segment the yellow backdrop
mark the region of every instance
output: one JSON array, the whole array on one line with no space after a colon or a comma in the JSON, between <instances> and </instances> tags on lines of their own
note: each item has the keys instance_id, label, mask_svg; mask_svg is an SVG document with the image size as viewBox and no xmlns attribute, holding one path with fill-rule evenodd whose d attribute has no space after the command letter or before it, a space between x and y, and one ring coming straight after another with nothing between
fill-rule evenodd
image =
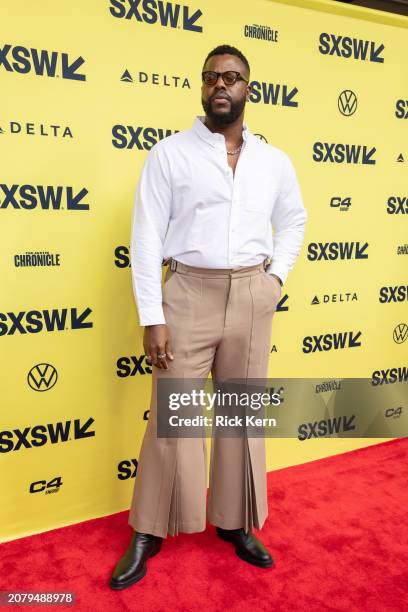
<instances>
[{"instance_id":1,"label":"yellow backdrop","mask_svg":"<svg viewBox=\"0 0 408 612\"><path fill-rule=\"evenodd\" d=\"M130 223L136 182L148 150L159 138L190 127L196 114L201 114L200 73L204 57L215 46L225 43L237 46L249 59L254 92L246 109L246 121L253 133L288 152L295 165L309 216L305 243L295 269L290 273L274 323L270 362L270 377L363 377L389 384L406 376L407 356L407 180L408 76L402 65L408 54L406 19L331 2L295 2L188 0L185 4L163 1L93 0L64 3L40 0L34 3L5 3L1 6L0 82L2 95L0 122L1 172L0 193L1 271L0 345L1 349L1 405L0 450L2 499L0 517L2 541L123 510L129 507L138 455L149 409L151 372L144 359L142 337L133 296L129 260ZM321 437L301 441L297 439L268 440L268 470L291 465L378 442L379 438L336 439ZM322 350L320 337L337 338L344 333L345 348ZM404 416L408 407L399 400L388 407Z\"/></svg>"}]
</instances>

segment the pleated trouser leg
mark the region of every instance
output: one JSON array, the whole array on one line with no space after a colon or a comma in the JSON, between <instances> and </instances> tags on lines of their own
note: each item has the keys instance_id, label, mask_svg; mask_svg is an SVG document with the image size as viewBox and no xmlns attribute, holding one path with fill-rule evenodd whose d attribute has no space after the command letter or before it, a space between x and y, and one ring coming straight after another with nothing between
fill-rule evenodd
<instances>
[{"instance_id":1,"label":"pleated trouser leg","mask_svg":"<svg viewBox=\"0 0 408 612\"><path fill-rule=\"evenodd\" d=\"M181 272L168 270L163 288L163 308L171 336L174 359L166 370L153 366L152 385L149 419L140 452L128 522L135 530L164 537L182 532L188 533L204 531L206 523L207 450L205 438L157 438L157 382L160 378L201 379L203 388L210 371L215 378L265 378L267 373L271 333L271 323L277 300L273 282L259 266L232 271L210 270L182 266ZM208 517L210 522L221 527L230 528L255 526L261 528L267 515L265 445L264 438L229 438L215 437L211 445L210 483Z\"/></svg>"},{"instance_id":2,"label":"pleated trouser leg","mask_svg":"<svg viewBox=\"0 0 408 612\"><path fill-rule=\"evenodd\" d=\"M253 527L261 529L268 515L265 441L263 437L248 437L244 429L244 435L239 437L224 437L217 435L212 438L210 465L210 475L208 509L208 520L213 524L226 529L234 529L242 527L247 531ZM241 278L233 278L227 306L223 337L217 349L212 370L212 377L219 380L236 379L266 379L267 375L271 342L272 319L277 303L277 295L274 281L262 273Z\"/></svg>"}]
</instances>

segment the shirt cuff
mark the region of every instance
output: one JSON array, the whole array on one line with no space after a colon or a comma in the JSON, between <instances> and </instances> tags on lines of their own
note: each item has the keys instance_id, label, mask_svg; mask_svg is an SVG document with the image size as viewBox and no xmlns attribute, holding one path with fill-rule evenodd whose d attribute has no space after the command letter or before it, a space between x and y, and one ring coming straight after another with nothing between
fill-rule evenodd
<instances>
[{"instance_id":1,"label":"shirt cuff","mask_svg":"<svg viewBox=\"0 0 408 612\"><path fill-rule=\"evenodd\" d=\"M158 306L153 308L150 308L146 311L139 312L139 322L140 326L154 325L161 324L166 324L166 321L164 315L162 306Z\"/></svg>"},{"instance_id":2,"label":"shirt cuff","mask_svg":"<svg viewBox=\"0 0 408 612\"><path fill-rule=\"evenodd\" d=\"M284 282L285 284L286 278L287 280L288 272L287 267L282 264L281 263L272 261L272 263L268 266L266 270L268 274L274 274L278 276L281 280L283 285Z\"/></svg>"}]
</instances>

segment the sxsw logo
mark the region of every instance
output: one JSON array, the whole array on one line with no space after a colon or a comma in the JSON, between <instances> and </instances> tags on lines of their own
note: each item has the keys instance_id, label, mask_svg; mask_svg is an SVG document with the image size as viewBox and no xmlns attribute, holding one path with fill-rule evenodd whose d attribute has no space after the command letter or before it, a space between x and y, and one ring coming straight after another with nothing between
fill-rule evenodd
<instances>
[{"instance_id":1,"label":"sxsw logo","mask_svg":"<svg viewBox=\"0 0 408 612\"><path fill-rule=\"evenodd\" d=\"M159 141L180 130L174 130L173 132L169 129L158 128L138 126L136 127L117 124L112 129L112 133L113 137L112 142L113 146L119 149L131 149L135 147L139 150L149 150Z\"/></svg>"},{"instance_id":2,"label":"sxsw logo","mask_svg":"<svg viewBox=\"0 0 408 612\"><path fill-rule=\"evenodd\" d=\"M302 350L305 354L326 351L343 349L360 347L361 343L360 339L362 332L345 331L347 332L336 332L324 334L317 336L308 336L304 337Z\"/></svg>"},{"instance_id":3,"label":"sxsw logo","mask_svg":"<svg viewBox=\"0 0 408 612\"><path fill-rule=\"evenodd\" d=\"M110 6L109 11L112 16L118 18L124 18L128 20L134 19L139 22L143 22L147 24L153 24L158 23L164 27L176 28L194 32L203 32L203 27L197 23L203 13L199 8L190 15L190 8L176 3L159 0L110 0Z\"/></svg>"},{"instance_id":4,"label":"sxsw logo","mask_svg":"<svg viewBox=\"0 0 408 612\"><path fill-rule=\"evenodd\" d=\"M62 331L69 329L76 330L90 328L94 327L92 321L87 320L92 312L92 308L88 307L79 312L77 308L48 309L40 310L21 311L17 313L9 312L0 312L0 336L13 335L17 333L24 334L30 333L34 334L43 331L49 332Z\"/></svg>"},{"instance_id":5,"label":"sxsw logo","mask_svg":"<svg viewBox=\"0 0 408 612\"><path fill-rule=\"evenodd\" d=\"M152 366L144 363L146 355L143 354L138 356L134 355L127 357L122 357L117 360L117 369L116 373L118 377L123 378L131 377L131 376L151 374L152 372Z\"/></svg>"},{"instance_id":6,"label":"sxsw logo","mask_svg":"<svg viewBox=\"0 0 408 612\"><path fill-rule=\"evenodd\" d=\"M89 210L89 204L83 201L89 192L85 187L75 190L70 186L63 186L19 184L14 184L9 186L5 184L0 184L0 209L17 209L32 210L38 208L45 210L63 210L78 211ZM1 197L1 190L5 196Z\"/></svg>"},{"instance_id":7,"label":"sxsw logo","mask_svg":"<svg viewBox=\"0 0 408 612\"><path fill-rule=\"evenodd\" d=\"M130 248L123 245L121 245L116 247L114 253L115 257L114 262L116 267L121 268L127 268L131 267L130 252Z\"/></svg>"},{"instance_id":8,"label":"sxsw logo","mask_svg":"<svg viewBox=\"0 0 408 612\"><path fill-rule=\"evenodd\" d=\"M379 302L382 303L401 302L408 301L408 285L401 285L399 286L384 286L380 288L379 293Z\"/></svg>"},{"instance_id":9,"label":"sxsw logo","mask_svg":"<svg viewBox=\"0 0 408 612\"><path fill-rule=\"evenodd\" d=\"M376 150L375 146L370 148L365 145L346 144L340 143L315 142L313 145L313 153L312 157L315 162L328 162L340 164L339 163L373 165L377 163L374 157Z\"/></svg>"},{"instance_id":10,"label":"sxsw logo","mask_svg":"<svg viewBox=\"0 0 408 612\"><path fill-rule=\"evenodd\" d=\"M94 421L91 416L87 421L81 424L81 419L70 420L64 422L61 421L54 424L50 423L45 425L41 424L33 426L29 426L23 429L5 430L0 432L0 453L6 453L12 451L17 451L23 448L34 448L43 446L47 444L57 444L68 441L82 439L95 436L95 431L89 430Z\"/></svg>"},{"instance_id":11,"label":"sxsw logo","mask_svg":"<svg viewBox=\"0 0 408 612\"><path fill-rule=\"evenodd\" d=\"M251 92L249 100L252 102L257 103L261 102L265 104L278 105L290 107L298 107L298 102L295 98L299 90L297 87L290 87L284 84L275 84L255 81L251 81Z\"/></svg>"},{"instance_id":12,"label":"sxsw logo","mask_svg":"<svg viewBox=\"0 0 408 612\"><path fill-rule=\"evenodd\" d=\"M387 201L387 214L408 214L408 197L391 196Z\"/></svg>"},{"instance_id":13,"label":"sxsw logo","mask_svg":"<svg viewBox=\"0 0 408 612\"><path fill-rule=\"evenodd\" d=\"M126 480L130 478L135 478L137 470L138 465L138 461L134 458L130 460L124 460L119 462L117 468L118 471L117 476L119 480Z\"/></svg>"},{"instance_id":14,"label":"sxsw logo","mask_svg":"<svg viewBox=\"0 0 408 612\"><path fill-rule=\"evenodd\" d=\"M400 119L408 119L408 100L403 99L399 99L396 103L396 107L395 116Z\"/></svg>"},{"instance_id":15,"label":"sxsw logo","mask_svg":"<svg viewBox=\"0 0 408 612\"><path fill-rule=\"evenodd\" d=\"M319 39L320 44L318 49L322 55L335 55L344 58L351 58L357 60L380 63L384 63L384 57L381 55L384 49L384 45L369 41L352 37L330 34L325 32L320 34Z\"/></svg>"},{"instance_id":16,"label":"sxsw logo","mask_svg":"<svg viewBox=\"0 0 408 612\"><path fill-rule=\"evenodd\" d=\"M287 311L289 310L288 299L288 294L282 295L276 307L276 311L282 312Z\"/></svg>"},{"instance_id":17,"label":"sxsw logo","mask_svg":"<svg viewBox=\"0 0 408 612\"><path fill-rule=\"evenodd\" d=\"M371 382L372 386L380 386L384 384L393 384L397 382L408 382L408 367L395 367L384 370L379 370L373 371L371 378Z\"/></svg>"},{"instance_id":18,"label":"sxsw logo","mask_svg":"<svg viewBox=\"0 0 408 612\"><path fill-rule=\"evenodd\" d=\"M367 251L368 247L368 243L352 242L330 242L320 243L313 242L308 244L307 259L310 261L317 261L324 260L329 261L359 259L367 259L368 255Z\"/></svg>"},{"instance_id":19,"label":"sxsw logo","mask_svg":"<svg viewBox=\"0 0 408 612\"><path fill-rule=\"evenodd\" d=\"M5 44L0 50L0 69L4 68L7 72L15 72L21 74L25 74L33 72L38 76L45 76L53 78L58 77L70 80L83 81L87 80L85 74L77 72L85 60L80 56L70 60L68 54L56 51L40 50L33 48L29 48L19 45ZM60 67L57 72L58 64Z\"/></svg>"},{"instance_id":20,"label":"sxsw logo","mask_svg":"<svg viewBox=\"0 0 408 612\"><path fill-rule=\"evenodd\" d=\"M298 439L301 441L315 437L323 437L342 432L348 432L356 429L356 425L354 424L355 418L355 414L350 416L345 416L316 421L312 423L303 423L298 428Z\"/></svg>"}]
</instances>

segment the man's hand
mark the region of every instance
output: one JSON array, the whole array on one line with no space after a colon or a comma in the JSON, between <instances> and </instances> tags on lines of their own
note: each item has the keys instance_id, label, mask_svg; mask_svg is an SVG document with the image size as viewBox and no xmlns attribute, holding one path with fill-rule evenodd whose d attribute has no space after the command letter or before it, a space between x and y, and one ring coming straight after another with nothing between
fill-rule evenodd
<instances>
[{"instance_id":1,"label":"man's hand","mask_svg":"<svg viewBox=\"0 0 408 612\"><path fill-rule=\"evenodd\" d=\"M161 369L168 369L167 357L173 361L174 357L171 350L171 342L169 329L166 324L158 324L145 326L143 342L146 359L147 362ZM158 355L164 355L161 357Z\"/></svg>"}]
</instances>

